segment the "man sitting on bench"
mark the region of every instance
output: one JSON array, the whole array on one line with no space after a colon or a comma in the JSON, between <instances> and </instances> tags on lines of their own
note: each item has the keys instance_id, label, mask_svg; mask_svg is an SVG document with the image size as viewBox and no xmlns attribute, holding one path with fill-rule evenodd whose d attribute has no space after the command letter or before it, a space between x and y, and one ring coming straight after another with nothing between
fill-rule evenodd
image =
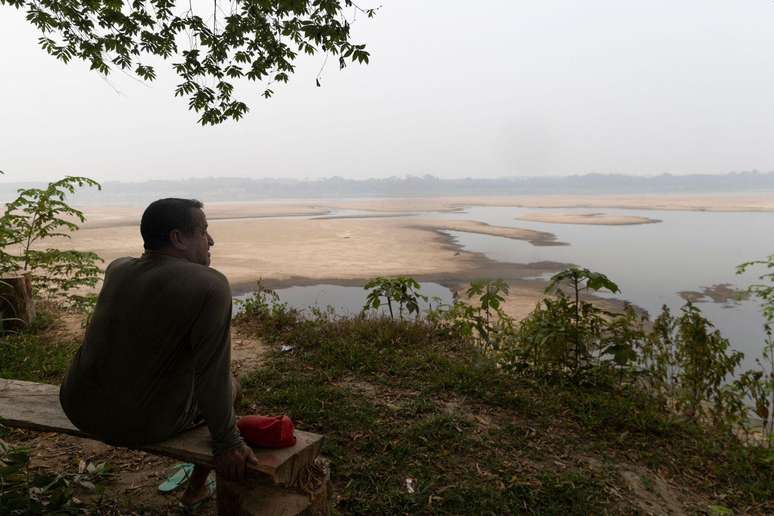
<instances>
[{"instance_id":1,"label":"man sitting on bench","mask_svg":"<svg viewBox=\"0 0 774 516\"><path fill-rule=\"evenodd\" d=\"M140 227L146 253L139 258L118 258L106 268L104 282L82 345L75 356L60 391L61 405L70 420L80 429L109 444L132 447L160 442L205 421L212 436L215 467L219 475L232 480L242 480L247 462L257 463L252 450L244 444L236 427L233 405L238 387L230 372L230 326L232 298L229 284L225 276L210 267L209 248L215 244L208 232L202 203L195 200L169 198L152 202L143 213ZM181 502L186 506L194 505L208 496L206 482L210 469L197 465Z\"/></svg>"}]
</instances>

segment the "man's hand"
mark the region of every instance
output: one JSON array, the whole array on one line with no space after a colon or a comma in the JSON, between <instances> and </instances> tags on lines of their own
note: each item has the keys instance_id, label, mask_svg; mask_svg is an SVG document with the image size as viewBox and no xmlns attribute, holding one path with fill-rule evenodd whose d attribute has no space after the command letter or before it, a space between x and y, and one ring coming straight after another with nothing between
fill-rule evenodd
<instances>
[{"instance_id":1,"label":"man's hand","mask_svg":"<svg viewBox=\"0 0 774 516\"><path fill-rule=\"evenodd\" d=\"M251 448L242 443L242 446L229 450L214 457L216 472L228 480L237 481L244 479L247 464L257 465L258 462Z\"/></svg>"}]
</instances>

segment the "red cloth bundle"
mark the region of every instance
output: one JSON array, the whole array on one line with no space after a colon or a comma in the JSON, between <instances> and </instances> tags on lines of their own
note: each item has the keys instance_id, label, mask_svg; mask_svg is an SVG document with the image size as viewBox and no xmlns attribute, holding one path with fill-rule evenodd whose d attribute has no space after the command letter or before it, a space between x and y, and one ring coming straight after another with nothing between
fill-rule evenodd
<instances>
[{"instance_id":1,"label":"red cloth bundle","mask_svg":"<svg viewBox=\"0 0 774 516\"><path fill-rule=\"evenodd\" d=\"M252 446L266 448L282 448L292 446L296 443L296 439L294 435L294 426L292 420L287 416L266 416L250 415L240 417L237 423L237 427L246 443Z\"/></svg>"}]
</instances>

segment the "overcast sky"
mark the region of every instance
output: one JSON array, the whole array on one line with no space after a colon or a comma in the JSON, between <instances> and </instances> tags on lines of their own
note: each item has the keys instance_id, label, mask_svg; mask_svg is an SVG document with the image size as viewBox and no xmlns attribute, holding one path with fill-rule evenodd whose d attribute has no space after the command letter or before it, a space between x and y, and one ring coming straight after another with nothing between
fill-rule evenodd
<instances>
[{"instance_id":1,"label":"overcast sky","mask_svg":"<svg viewBox=\"0 0 774 516\"><path fill-rule=\"evenodd\" d=\"M585 173L661 174L722 173L735 170L774 170L774 3L770 0L488 0L483 2L440 0L361 0L361 6L384 4L375 19L360 18L354 26L354 39L368 43L372 64L339 70L333 58L321 76L322 88L314 87L323 56L303 61L288 85L277 86L272 100L259 98L260 88L238 90L252 108L246 119L214 128L201 128L183 100L172 97L176 77L169 71L148 88L117 72L107 81L80 63L62 64L37 47L37 33L14 8L0 6L0 169L6 172L1 181L57 178L65 174L87 175L104 181L219 176L315 178L337 175L354 178L431 174L445 178L562 175Z\"/></svg>"}]
</instances>

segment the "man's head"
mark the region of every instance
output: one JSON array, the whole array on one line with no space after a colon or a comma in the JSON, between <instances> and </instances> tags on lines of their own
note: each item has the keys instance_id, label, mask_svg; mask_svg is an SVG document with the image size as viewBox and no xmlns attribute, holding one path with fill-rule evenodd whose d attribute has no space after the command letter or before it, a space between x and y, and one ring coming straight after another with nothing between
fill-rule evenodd
<instances>
[{"instance_id":1,"label":"man's head","mask_svg":"<svg viewBox=\"0 0 774 516\"><path fill-rule=\"evenodd\" d=\"M140 228L146 250L162 252L204 265L210 265L210 257L209 248L215 243L207 231L208 226L203 210L203 205L200 201L192 199L166 198L155 201L148 206L142 216Z\"/></svg>"}]
</instances>

